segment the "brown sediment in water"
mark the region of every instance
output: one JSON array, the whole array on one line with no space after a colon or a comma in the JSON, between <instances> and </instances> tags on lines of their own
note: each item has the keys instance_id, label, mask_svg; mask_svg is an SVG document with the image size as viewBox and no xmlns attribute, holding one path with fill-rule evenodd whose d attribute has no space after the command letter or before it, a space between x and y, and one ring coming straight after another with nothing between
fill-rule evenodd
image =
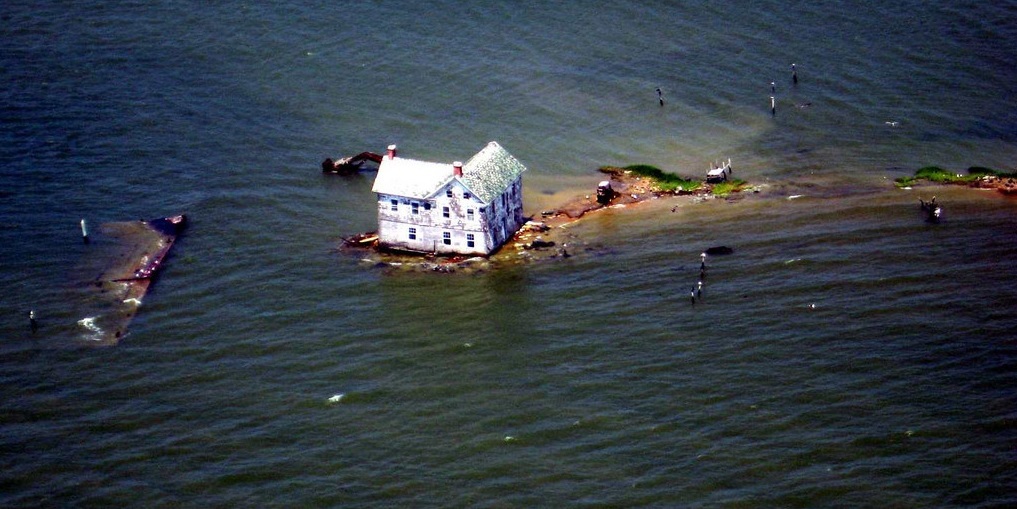
<instances>
[{"instance_id":1,"label":"brown sediment in water","mask_svg":"<svg viewBox=\"0 0 1017 509\"><path fill-rule=\"evenodd\" d=\"M712 197L712 185L704 184L694 191L660 191L653 180L620 168L607 168L599 170L606 175L615 193L607 204L598 203L595 189L589 194L576 196L556 207L534 214L511 239L489 256L435 255L423 253L395 253L379 249L377 232L367 232L343 239L338 249L342 251L367 252L370 257L362 258L364 262L380 267L441 272L451 272L484 270L494 265L525 263L554 259L563 260L584 252L590 248L568 228L588 215L603 210L629 207L650 200L665 198L688 198L687 202L676 202L675 208L691 202Z\"/></svg>"}]
</instances>

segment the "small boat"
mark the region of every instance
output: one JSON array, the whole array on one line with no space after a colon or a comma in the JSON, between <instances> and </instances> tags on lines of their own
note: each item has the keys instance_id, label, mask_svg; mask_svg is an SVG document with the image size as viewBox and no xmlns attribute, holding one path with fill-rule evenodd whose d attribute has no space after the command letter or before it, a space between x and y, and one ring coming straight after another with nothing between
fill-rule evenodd
<instances>
[{"instance_id":1,"label":"small boat","mask_svg":"<svg viewBox=\"0 0 1017 509\"><path fill-rule=\"evenodd\" d=\"M710 169L707 173L706 180L709 183L717 183L727 181L732 173L730 157L725 164L712 164Z\"/></svg>"}]
</instances>

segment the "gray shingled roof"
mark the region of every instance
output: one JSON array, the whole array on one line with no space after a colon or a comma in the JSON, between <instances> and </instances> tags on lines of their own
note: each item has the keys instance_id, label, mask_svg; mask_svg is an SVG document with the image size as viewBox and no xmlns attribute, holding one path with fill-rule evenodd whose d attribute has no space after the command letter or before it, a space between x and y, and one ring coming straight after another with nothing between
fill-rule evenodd
<instances>
[{"instance_id":1,"label":"gray shingled roof","mask_svg":"<svg viewBox=\"0 0 1017 509\"><path fill-rule=\"evenodd\" d=\"M463 175L460 180L476 197L486 204L491 202L503 193L527 168L523 165L496 142L492 141L463 165Z\"/></svg>"}]
</instances>

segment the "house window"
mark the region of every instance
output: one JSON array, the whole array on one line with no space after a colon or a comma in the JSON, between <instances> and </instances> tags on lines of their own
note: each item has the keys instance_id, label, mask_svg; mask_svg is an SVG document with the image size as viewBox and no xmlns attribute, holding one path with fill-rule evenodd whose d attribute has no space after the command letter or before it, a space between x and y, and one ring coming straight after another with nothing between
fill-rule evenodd
<instances>
[{"instance_id":1,"label":"house window","mask_svg":"<svg viewBox=\"0 0 1017 509\"><path fill-rule=\"evenodd\" d=\"M469 199L471 198L471 194L468 192L464 192L463 194L463 198L465 199Z\"/></svg>"},{"instance_id":2,"label":"house window","mask_svg":"<svg viewBox=\"0 0 1017 509\"><path fill-rule=\"evenodd\" d=\"M453 197L453 193L451 189L447 189L446 194L446 195L448 198L452 198Z\"/></svg>"},{"instance_id":3,"label":"house window","mask_svg":"<svg viewBox=\"0 0 1017 509\"><path fill-rule=\"evenodd\" d=\"M467 209L467 219L471 221L474 220L474 209Z\"/></svg>"},{"instance_id":4,"label":"house window","mask_svg":"<svg viewBox=\"0 0 1017 509\"><path fill-rule=\"evenodd\" d=\"M429 202L425 202L424 205L424 209L428 211L431 209L431 203Z\"/></svg>"},{"instance_id":5,"label":"house window","mask_svg":"<svg viewBox=\"0 0 1017 509\"><path fill-rule=\"evenodd\" d=\"M467 241L467 246L471 248L475 247L475 239L474 234L471 233L466 235Z\"/></svg>"},{"instance_id":6,"label":"house window","mask_svg":"<svg viewBox=\"0 0 1017 509\"><path fill-rule=\"evenodd\" d=\"M417 236L417 229L412 227L410 228L409 229L409 234L408 236L410 240L416 240Z\"/></svg>"},{"instance_id":7,"label":"house window","mask_svg":"<svg viewBox=\"0 0 1017 509\"><path fill-rule=\"evenodd\" d=\"M415 215L419 214L419 204L415 202L414 201L411 205L411 213Z\"/></svg>"},{"instance_id":8,"label":"house window","mask_svg":"<svg viewBox=\"0 0 1017 509\"><path fill-rule=\"evenodd\" d=\"M393 211L397 211L398 209L398 200L394 200L394 199L389 202L391 203L390 208Z\"/></svg>"},{"instance_id":9,"label":"house window","mask_svg":"<svg viewBox=\"0 0 1017 509\"><path fill-rule=\"evenodd\" d=\"M446 245L451 245L451 236L450 232L443 232L443 243Z\"/></svg>"},{"instance_id":10,"label":"house window","mask_svg":"<svg viewBox=\"0 0 1017 509\"><path fill-rule=\"evenodd\" d=\"M449 218L450 216L450 212L449 207L443 207L443 217L445 218Z\"/></svg>"}]
</instances>

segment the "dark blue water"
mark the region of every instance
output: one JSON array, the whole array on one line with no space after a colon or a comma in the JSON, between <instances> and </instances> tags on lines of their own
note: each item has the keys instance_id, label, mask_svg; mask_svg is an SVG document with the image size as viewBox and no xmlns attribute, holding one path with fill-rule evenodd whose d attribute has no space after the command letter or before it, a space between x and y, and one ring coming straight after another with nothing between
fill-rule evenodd
<instances>
[{"instance_id":1,"label":"dark blue water","mask_svg":"<svg viewBox=\"0 0 1017 509\"><path fill-rule=\"evenodd\" d=\"M0 506L446 506L523 507L556 505L700 507L999 507L1015 505L1017 202L998 194L962 188L894 189L891 180L930 163L959 171L974 165L1013 171L1017 147L1017 3L875 3L579 2L566 5L379 2L266 6L237 3L7 3L0 11L0 290ZM535 214L594 188L598 165L646 163L696 177L722 157L761 192L731 200L659 201L597 213L568 228L573 258L545 263L497 263L477 273L445 275L386 269L334 251L339 237L375 228L371 173L345 178L320 175L320 160L398 144L406 157L442 161L467 158L494 139L530 168L524 181L525 209ZM192 218L122 342L99 349L79 321L105 312L88 285L115 246L98 225L180 213ZM699 253L711 245L732 245L734 255L710 258L703 299L691 307L687 293L699 278ZM916 200L934 195L945 205L946 221L930 226L919 217ZM93 244L80 243L79 219L94 226ZM36 310L42 328L29 332L27 311ZM792 86L789 64L795 63L801 82Z\"/></svg>"}]
</instances>

